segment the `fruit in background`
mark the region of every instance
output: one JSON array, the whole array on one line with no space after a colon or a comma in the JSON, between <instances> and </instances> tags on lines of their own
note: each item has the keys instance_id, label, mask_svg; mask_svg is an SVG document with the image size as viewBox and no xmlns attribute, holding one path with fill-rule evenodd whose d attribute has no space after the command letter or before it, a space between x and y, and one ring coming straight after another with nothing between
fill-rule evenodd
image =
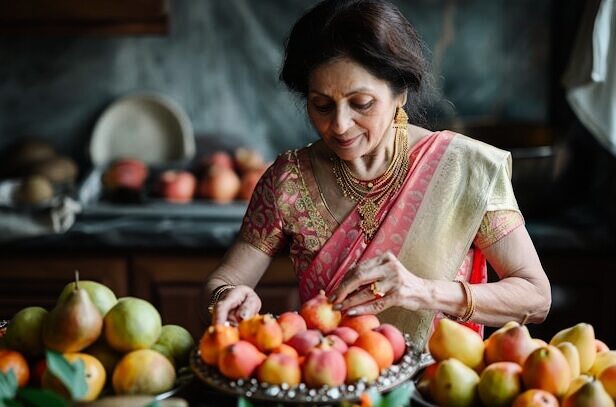
<instances>
[{"instance_id":1,"label":"fruit in background","mask_svg":"<svg viewBox=\"0 0 616 407\"><path fill-rule=\"evenodd\" d=\"M480 380L478 386L478 393L481 400L486 407L505 407L510 406L513 401L520 393L522 389L522 369L519 364L512 362L497 362L487 366L480 375Z\"/></svg>"},{"instance_id":2,"label":"fruit in background","mask_svg":"<svg viewBox=\"0 0 616 407\"><path fill-rule=\"evenodd\" d=\"M323 386L340 386L345 382L347 371L345 360L341 353L330 347L327 343L323 343L310 351L303 362L302 367L303 379L307 386L311 388L319 388Z\"/></svg>"},{"instance_id":3,"label":"fruit in background","mask_svg":"<svg viewBox=\"0 0 616 407\"><path fill-rule=\"evenodd\" d=\"M166 348L172 357L175 366L179 367L187 365L190 352L195 345L194 339L186 329L178 325L167 324L162 326L160 336L152 347L157 346Z\"/></svg>"},{"instance_id":4,"label":"fruit in background","mask_svg":"<svg viewBox=\"0 0 616 407\"><path fill-rule=\"evenodd\" d=\"M112 382L113 388L116 394L158 394L170 390L174 385L176 374L173 366L168 359L156 351L149 349L141 349L129 353L124 356L117 365L112 376Z\"/></svg>"},{"instance_id":5,"label":"fruit in background","mask_svg":"<svg viewBox=\"0 0 616 407\"><path fill-rule=\"evenodd\" d=\"M554 346L550 345L546 347L538 348L530 354L524 362L522 376L526 388L533 388L545 390L559 397L563 396L568 389L572 379L569 365L566 359L560 350Z\"/></svg>"},{"instance_id":6,"label":"fruit in background","mask_svg":"<svg viewBox=\"0 0 616 407\"><path fill-rule=\"evenodd\" d=\"M31 363L30 370L30 384L36 387L42 387L42 378L46 370L46 361L44 358L38 360L32 364Z\"/></svg>"},{"instance_id":7,"label":"fruit in background","mask_svg":"<svg viewBox=\"0 0 616 407\"><path fill-rule=\"evenodd\" d=\"M579 354L575 346L569 342L563 342L559 344L558 343L557 347L563 354L567 360L568 363L571 370L571 377L574 378L580 375L580 365Z\"/></svg>"},{"instance_id":8,"label":"fruit in background","mask_svg":"<svg viewBox=\"0 0 616 407\"><path fill-rule=\"evenodd\" d=\"M257 332L260 324L264 316L261 314L256 314L251 317L241 320L238 326L239 333L240 339L245 340L255 345L256 345L257 336Z\"/></svg>"},{"instance_id":9,"label":"fruit in background","mask_svg":"<svg viewBox=\"0 0 616 407\"><path fill-rule=\"evenodd\" d=\"M494 332L489 338L488 344L485 348L485 360L487 364L498 362L508 361L517 363L522 366L525 359L531 352L538 348L538 345L531 337L527 327L512 321L502 328Z\"/></svg>"},{"instance_id":10,"label":"fruit in background","mask_svg":"<svg viewBox=\"0 0 616 407\"><path fill-rule=\"evenodd\" d=\"M266 314L260 319L256 325L256 329L254 339L254 343L261 352L269 352L283 343L283 333L275 318L270 314Z\"/></svg>"},{"instance_id":11,"label":"fruit in background","mask_svg":"<svg viewBox=\"0 0 616 407\"><path fill-rule=\"evenodd\" d=\"M306 322L304 320L297 312L293 312L289 311L283 313L278 316L277 320L283 334L283 342L286 342L297 333L307 330Z\"/></svg>"},{"instance_id":12,"label":"fruit in background","mask_svg":"<svg viewBox=\"0 0 616 407\"><path fill-rule=\"evenodd\" d=\"M20 352L29 357L35 357L43 354L44 346L42 336L42 331L44 319L49 312L41 307L28 307L21 310L12 317L11 322L8 326L4 337L7 347Z\"/></svg>"},{"instance_id":13,"label":"fruit in background","mask_svg":"<svg viewBox=\"0 0 616 407\"><path fill-rule=\"evenodd\" d=\"M257 369L257 377L259 381L275 385L280 385L285 383L291 386L298 385L301 380L301 373L297 358L295 358L287 354L281 353L271 353Z\"/></svg>"},{"instance_id":14,"label":"fruit in background","mask_svg":"<svg viewBox=\"0 0 616 407\"><path fill-rule=\"evenodd\" d=\"M244 200L249 200L260 179L268 168L264 165L262 168L254 169L249 171L245 173L241 176L241 183L237 198Z\"/></svg>"},{"instance_id":15,"label":"fruit in background","mask_svg":"<svg viewBox=\"0 0 616 407\"><path fill-rule=\"evenodd\" d=\"M350 346L355 342L359 335L355 330L349 327L343 326L339 326L330 333L339 337L344 340L346 344Z\"/></svg>"},{"instance_id":16,"label":"fruit in background","mask_svg":"<svg viewBox=\"0 0 616 407\"><path fill-rule=\"evenodd\" d=\"M319 294L305 302L302 306L299 313L304 319L308 328L311 329L317 329L326 334L330 333L332 331L339 325L342 317L341 312L333 309L333 304L329 302L323 290Z\"/></svg>"},{"instance_id":17,"label":"fruit in background","mask_svg":"<svg viewBox=\"0 0 616 407\"><path fill-rule=\"evenodd\" d=\"M598 339L595 339L595 348L597 353L601 352L608 351L610 350L607 344L604 342Z\"/></svg>"},{"instance_id":18,"label":"fruit in background","mask_svg":"<svg viewBox=\"0 0 616 407\"><path fill-rule=\"evenodd\" d=\"M476 372L458 360L452 358L440 362L433 378L430 382L430 393L435 402L441 407L469 407L475 405L477 401L477 387L480 379Z\"/></svg>"},{"instance_id":19,"label":"fruit in background","mask_svg":"<svg viewBox=\"0 0 616 407\"><path fill-rule=\"evenodd\" d=\"M88 293L90 299L99 311L102 317L117 303L117 299L112 290L100 283L93 281L84 280L79 282L79 286ZM64 301L67 296L72 292L75 286L75 282L71 282L66 285L59 296L58 302Z\"/></svg>"},{"instance_id":20,"label":"fruit in background","mask_svg":"<svg viewBox=\"0 0 616 407\"><path fill-rule=\"evenodd\" d=\"M167 201L175 203L185 203L191 201L195 193L196 185L196 179L194 175L188 171L176 170L168 170L161 173L161 174L158 180L158 190L161 196Z\"/></svg>"},{"instance_id":21,"label":"fruit in background","mask_svg":"<svg viewBox=\"0 0 616 407\"><path fill-rule=\"evenodd\" d=\"M0 349L0 371L6 373L12 369L13 371L19 387L24 387L28 383L30 376L30 372L28 364L26 360L22 354L16 351L7 349Z\"/></svg>"},{"instance_id":22,"label":"fruit in background","mask_svg":"<svg viewBox=\"0 0 616 407\"><path fill-rule=\"evenodd\" d=\"M612 398L616 400L616 365L612 365L604 369L597 378L602 384L605 389Z\"/></svg>"},{"instance_id":23,"label":"fruit in background","mask_svg":"<svg viewBox=\"0 0 616 407\"><path fill-rule=\"evenodd\" d=\"M418 381L416 385L417 389L424 398L429 399L431 398L430 391L430 382L434 377L439 363L437 362L429 365L425 368Z\"/></svg>"},{"instance_id":24,"label":"fruit in background","mask_svg":"<svg viewBox=\"0 0 616 407\"><path fill-rule=\"evenodd\" d=\"M297 351L292 347L286 344L282 344L276 348L271 351L271 353L283 353L295 358L295 359L299 359L299 355Z\"/></svg>"},{"instance_id":25,"label":"fruit in background","mask_svg":"<svg viewBox=\"0 0 616 407\"><path fill-rule=\"evenodd\" d=\"M74 401L87 402L95 400L101 392L106 382L106 372L101 362L91 355L83 353L67 353L62 356L71 363L75 363L78 359L84 363L84 373L87 386L87 391L85 395ZM54 391L66 399L70 400L71 396L63 383L48 370L46 370L41 380L43 388Z\"/></svg>"},{"instance_id":26,"label":"fruit in background","mask_svg":"<svg viewBox=\"0 0 616 407\"><path fill-rule=\"evenodd\" d=\"M594 362L592 367L588 371L593 377L598 377L603 370L608 367L612 365L616 365L616 351L608 351L606 352L602 352L597 354Z\"/></svg>"},{"instance_id":27,"label":"fruit in background","mask_svg":"<svg viewBox=\"0 0 616 407\"><path fill-rule=\"evenodd\" d=\"M210 167L217 166L223 168L234 169L234 163L233 159L230 154L224 151L216 151L208 156L203 157L201 161L201 165L206 172Z\"/></svg>"},{"instance_id":28,"label":"fruit in background","mask_svg":"<svg viewBox=\"0 0 616 407\"><path fill-rule=\"evenodd\" d=\"M400 330L394 326L390 324L383 324L373 330L376 332L378 332L385 336L389 341L392 347L394 354L394 364L403 356L406 349L406 345L404 337Z\"/></svg>"},{"instance_id":29,"label":"fruit in background","mask_svg":"<svg viewBox=\"0 0 616 407\"><path fill-rule=\"evenodd\" d=\"M251 343L243 340L241 340L224 348L219 356L218 363L218 367L221 373L228 378L233 379L244 379L249 377L254 373L256 369L265 359L266 355L262 353Z\"/></svg>"},{"instance_id":30,"label":"fruit in background","mask_svg":"<svg viewBox=\"0 0 616 407\"><path fill-rule=\"evenodd\" d=\"M585 323L580 323L572 327L560 331L551 339L550 344L555 346L563 342L571 342L578 350L580 361L580 368L581 372L587 372L592 366L596 357L595 333L592 325Z\"/></svg>"},{"instance_id":31,"label":"fruit in background","mask_svg":"<svg viewBox=\"0 0 616 407\"><path fill-rule=\"evenodd\" d=\"M111 377L113 373L115 367L121 358L122 355L114 350L104 341L104 337L101 335L97 341L92 345L84 350L83 353L91 355L97 359L103 366L107 375L107 377Z\"/></svg>"},{"instance_id":32,"label":"fruit in background","mask_svg":"<svg viewBox=\"0 0 616 407\"><path fill-rule=\"evenodd\" d=\"M249 172L249 171L263 168L265 164L263 157L260 153L255 150L247 148L241 147L235 150L234 155L235 161L238 171L242 174Z\"/></svg>"},{"instance_id":33,"label":"fruit in background","mask_svg":"<svg viewBox=\"0 0 616 407\"><path fill-rule=\"evenodd\" d=\"M62 185L67 184L73 184L77 178L78 172L78 168L75 162L71 158L62 156L55 156L39 162L35 163L29 167L28 173L31 175L39 175L45 177L53 184L58 184Z\"/></svg>"},{"instance_id":34,"label":"fruit in background","mask_svg":"<svg viewBox=\"0 0 616 407\"><path fill-rule=\"evenodd\" d=\"M19 176L24 174L33 164L47 160L56 156L56 152L54 148L49 142L43 140L29 139L31 140L26 140L13 147L8 155L7 170L9 176Z\"/></svg>"},{"instance_id":35,"label":"fruit in background","mask_svg":"<svg viewBox=\"0 0 616 407\"><path fill-rule=\"evenodd\" d=\"M364 380L367 382L372 382L378 378L380 371L378 364L370 354L362 348L355 346L351 346L344 355L344 357L347 369L346 379L346 383L353 383L359 380Z\"/></svg>"},{"instance_id":36,"label":"fruit in background","mask_svg":"<svg viewBox=\"0 0 616 407\"><path fill-rule=\"evenodd\" d=\"M239 341L239 332L237 328L226 323L209 326L201 338L199 344L200 356L204 363L211 365L218 365L218 356L225 347Z\"/></svg>"},{"instance_id":37,"label":"fruit in background","mask_svg":"<svg viewBox=\"0 0 616 407\"><path fill-rule=\"evenodd\" d=\"M340 338L335 335L332 334L325 336L324 341L327 343L334 349L338 351L342 354L344 354L348 349L348 345Z\"/></svg>"},{"instance_id":38,"label":"fruit in background","mask_svg":"<svg viewBox=\"0 0 616 407\"><path fill-rule=\"evenodd\" d=\"M342 319L339 326L352 328L354 330L360 335L365 332L372 330L380 326L380 321L376 315L368 314L363 315L351 316L345 315Z\"/></svg>"},{"instance_id":39,"label":"fruit in background","mask_svg":"<svg viewBox=\"0 0 616 407\"><path fill-rule=\"evenodd\" d=\"M477 367L483 362L484 352L484 342L478 333L467 327L448 319L441 319L429 340L428 344L430 352L436 361L439 361L451 358L457 359L472 369ZM488 343L491 344L492 340L491 338Z\"/></svg>"},{"instance_id":40,"label":"fruit in background","mask_svg":"<svg viewBox=\"0 0 616 407\"><path fill-rule=\"evenodd\" d=\"M562 403L562 407L614 407L614 402L611 396L606 391L601 383L595 379L584 384L576 391L565 398Z\"/></svg>"},{"instance_id":41,"label":"fruit in background","mask_svg":"<svg viewBox=\"0 0 616 407\"><path fill-rule=\"evenodd\" d=\"M299 356L304 356L308 354L310 350L318 345L321 341L323 337L320 331L311 329L298 333L289 340L286 344L292 347L296 350Z\"/></svg>"},{"instance_id":42,"label":"fruit in background","mask_svg":"<svg viewBox=\"0 0 616 407\"><path fill-rule=\"evenodd\" d=\"M533 342L538 346L536 347L543 347L548 346L548 343L542 340L543 339L533 338Z\"/></svg>"},{"instance_id":43,"label":"fruit in background","mask_svg":"<svg viewBox=\"0 0 616 407\"><path fill-rule=\"evenodd\" d=\"M130 297L124 297L112 308L108 311L104 318L104 332L107 343L115 350L121 352L128 352L138 349L146 349L152 346L161 334L161 318L159 312L148 302L142 299Z\"/></svg>"},{"instance_id":44,"label":"fruit in background","mask_svg":"<svg viewBox=\"0 0 616 407\"><path fill-rule=\"evenodd\" d=\"M584 374L582 374L572 379L569 386L567 391L563 397L563 399L567 397L577 391L580 387L586 383L591 381L595 379L591 376Z\"/></svg>"},{"instance_id":45,"label":"fruit in background","mask_svg":"<svg viewBox=\"0 0 616 407\"><path fill-rule=\"evenodd\" d=\"M354 345L367 351L376 361L380 369L386 369L392 365L394 358L394 351L388 339L383 335L374 331L367 331L361 334L360 334Z\"/></svg>"},{"instance_id":46,"label":"fruit in background","mask_svg":"<svg viewBox=\"0 0 616 407\"><path fill-rule=\"evenodd\" d=\"M87 291L79 286L78 273L76 273L76 280L72 290L60 301L56 305L46 316L43 323L42 336L45 347L63 353L79 351L94 343L101 333L103 324L103 319L99 311L91 300Z\"/></svg>"},{"instance_id":47,"label":"fruit in background","mask_svg":"<svg viewBox=\"0 0 616 407\"><path fill-rule=\"evenodd\" d=\"M54 195L54 191L53 186L48 179L40 175L31 175L22 179L14 193L13 199L19 204L28 205L33 205L42 204L49 201Z\"/></svg>"},{"instance_id":48,"label":"fruit in background","mask_svg":"<svg viewBox=\"0 0 616 407\"><path fill-rule=\"evenodd\" d=\"M512 407L559 407L559 401L555 396L548 392L544 390L538 389L531 389L524 392L517 397L514 401Z\"/></svg>"},{"instance_id":49,"label":"fruit in background","mask_svg":"<svg viewBox=\"0 0 616 407\"><path fill-rule=\"evenodd\" d=\"M210 168L203 178L200 181L198 187L198 192L201 197L211 199L220 204L231 202L237 195L241 186L240 180L237 174L232 169L215 166Z\"/></svg>"},{"instance_id":50,"label":"fruit in background","mask_svg":"<svg viewBox=\"0 0 616 407\"><path fill-rule=\"evenodd\" d=\"M137 191L142 189L147 178L148 174L148 169L144 162L134 159L127 158L115 161L106 169L102 176L102 182L104 187L109 190L113 190L124 189Z\"/></svg>"}]
</instances>

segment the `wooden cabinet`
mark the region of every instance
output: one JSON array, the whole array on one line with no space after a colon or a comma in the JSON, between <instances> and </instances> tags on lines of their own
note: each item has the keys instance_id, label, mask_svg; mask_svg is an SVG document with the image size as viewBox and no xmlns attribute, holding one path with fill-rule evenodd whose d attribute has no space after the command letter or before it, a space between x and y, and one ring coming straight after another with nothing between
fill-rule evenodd
<instances>
[{"instance_id":1,"label":"wooden cabinet","mask_svg":"<svg viewBox=\"0 0 616 407\"><path fill-rule=\"evenodd\" d=\"M69 34L86 35L96 34L109 35L164 34L168 32L169 9L169 0L87 0L21 0L17 1L0 1L0 34L26 34L65 35Z\"/></svg>"},{"instance_id":2,"label":"wooden cabinet","mask_svg":"<svg viewBox=\"0 0 616 407\"><path fill-rule=\"evenodd\" d=\"M127 268L125 259L121 257L74 257L60 257L30 258L18 257L0 257L0 319L10 319L17 311L28 306L41 306L50 310L55 304L62 289L73 277L74 270L79 270L81 279L99 281L112 289L119 296L128 296L128 289Z\"/></svg>"},{"instance_id":3,"label":"wooden cabinet","mask_svg":"<svg viewBox=\"0 0 616 407\"><path fill-rule=\"evenodd\" d=\"M206 278L220 263L221 256L143 256L134 256L131 264L132 285L135 295L151 302L158 308L165 324L178 324L188 329L196 339L203 333L207 299L202 297L202 287ZM256 289L263 302L262 312L280 313L290 309L299 309L299 300L295 280L290 261L285 258L276 258Z\"/></svg>"}]
</instances>

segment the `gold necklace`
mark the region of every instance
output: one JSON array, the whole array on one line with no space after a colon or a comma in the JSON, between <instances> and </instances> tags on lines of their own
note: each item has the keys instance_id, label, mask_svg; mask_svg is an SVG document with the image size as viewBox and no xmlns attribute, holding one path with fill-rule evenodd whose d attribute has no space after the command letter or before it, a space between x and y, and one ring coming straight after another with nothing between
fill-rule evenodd
<instances>
[{"instance_id":1,"label":"gold necklace","mask_svg":"<svg viewBox=\"0 0 616 407\"><path fill-rule=\"evenodd\" d=\"M381 221L377 217L384 202L400 188L405 178L409 168L408 157L409 150L406 126L396 126L396 132L394 142L394 151L392 159L385 172L381 175L371 180L362 180L355 177L347 164L336 155L332 156L333 164L333 172L337 182L345 197L357 203L358 211L361 218L360 227L366 239L371 241Z\"/></svg>"}]
</instances>

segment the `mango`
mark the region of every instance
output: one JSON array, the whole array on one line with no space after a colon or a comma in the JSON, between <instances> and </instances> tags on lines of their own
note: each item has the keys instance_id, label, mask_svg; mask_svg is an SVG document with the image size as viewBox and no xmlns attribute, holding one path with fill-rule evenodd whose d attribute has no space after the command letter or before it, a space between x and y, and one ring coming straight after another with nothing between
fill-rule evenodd
<instances>
[{"instance_id":1,"label":"mango","mask_svg":"<svg viewBox=\"0 0 616 407\"><path fill-rule=\"evenodd\" d=\"M460 361L470 368L474 368L478 366L482 363L484 355L484 342L478 333L467 327L448 319L441 319L428 342L429 349L434 359L438 361L454 358Z\"/></svg>"},{"instance_id":2,"label":"mango","mask_svg":"<svg viewBox=\"0 0 616 407\"><path fill-rule=\"evenodd\" d=\"M476 372L457 359L451 358L440 362L436 370L434 377L430 382L430 393L434 401L441 407L468 407L476 405L478 400L478 394L477 390L480 379Z\"/></svg>"},{"instance_id":3,"label":"mango","mask_svg":"<svg viewBox=\"0 0 616 407\"><path fill-rule=\"evenodd\" d=\"M550 344L555 346L563 342L571 342L578 350L580 361L580 368L581 372L587 372L592 366L595 360L596 356L595 334L592 325L585 323L580 323L572 327L560 331L551 339Z\"/></svg>"},{"instance_id":4,"label":"mango","mask_svg":"<svg viewBox=\"0 0 616 407\"><path fill-rule=\"evenodd\" d=\"M540 389L548 391L558 397L563 396L568 389L570 383L572 378L570 368L567 360L559 349L554 346L549 345L546 347L538 348L529 355L524 362L522 375L525 386L530 389Z\"/></svg>"}]
</instances>

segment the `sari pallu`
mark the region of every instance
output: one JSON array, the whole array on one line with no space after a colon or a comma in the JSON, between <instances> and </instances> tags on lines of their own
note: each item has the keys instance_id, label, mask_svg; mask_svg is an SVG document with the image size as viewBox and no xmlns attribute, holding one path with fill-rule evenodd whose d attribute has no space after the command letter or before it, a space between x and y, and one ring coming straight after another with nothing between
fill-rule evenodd
<instances>
[{"instance_id":1,"label":"sari pallu","mask_svg":"<svg viewBox=\"0 0 616 407\"><path fill-rule=\"evenodd\" d=\"M298 275L300 296L303 302L324 288L330 294L344 277L345 273L358 263L388 251L392 252L408 270L420 277L430 279L453 280L470 250L474 251L470 283L485 282L486 264L480 250L470 248L486 210L517 209L510 182L511 162L509 153L451 132L445 131L431 134L418 142L411 150L409 172L400 190L380 209L380 227L371 241L366 242L359 226L361 220L356 207L332 234L306 269ZM378 315L381 321L391 323L411 335L413 342L423 348L436 312L425 310L414 312L395 306ZM480 326L471 326L478 331Z\"/></svg>"}]
</instances>

